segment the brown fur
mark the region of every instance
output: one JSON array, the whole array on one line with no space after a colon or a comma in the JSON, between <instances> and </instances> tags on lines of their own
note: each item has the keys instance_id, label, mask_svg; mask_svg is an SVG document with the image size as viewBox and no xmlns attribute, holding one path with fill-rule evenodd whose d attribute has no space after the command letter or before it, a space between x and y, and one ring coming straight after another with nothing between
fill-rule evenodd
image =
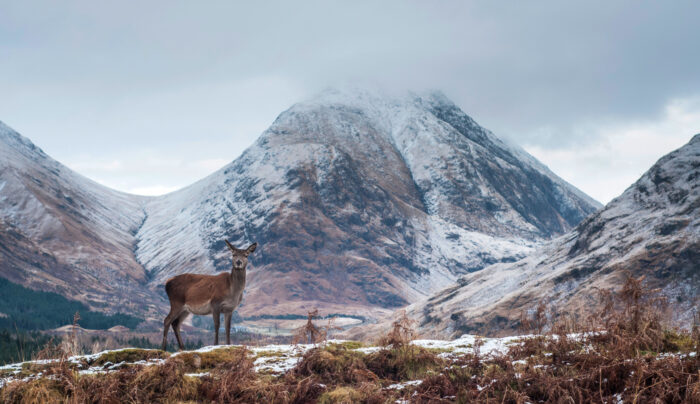
<instances>
[{"instance_id":1,"label":"brown fur","mask_svg":"<svg viewBox=\"0 0 700 404\"><path fill-rule=\"evenodd\" d=\"M226 240L226 244L233 254L233 263L231 273L223 273L216 275L208 275L187 273L173 277L166 282L165 287L171 306L170 312L164 321L164 329L162 349L166 350L168 329L172 325L180 350L184 349L180 334L180 327L189 314L206 315L213 314L215 330L215 339L214 344L218 346L220 318L220 314L224 313L227 344L230 344L230 330L232 313L240 303L245 286L248 257L257 248L257 243L251 244L248 248L243 250L234 247Z\"/></svg>"}]
</instances>

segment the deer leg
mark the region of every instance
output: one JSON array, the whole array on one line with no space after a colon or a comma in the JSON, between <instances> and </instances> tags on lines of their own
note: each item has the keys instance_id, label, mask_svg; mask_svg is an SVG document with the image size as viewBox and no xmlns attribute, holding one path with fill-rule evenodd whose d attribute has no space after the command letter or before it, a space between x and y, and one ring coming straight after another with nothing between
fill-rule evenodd
<instances>
[{"instance_id":1,"label":"deer leg","mask_svg":"<svg viewBox=\"0 0 700 404\"><path fill-rule=\"evenodd\" d=\"M176 312L171 309L170 313L167 315L164 321L164 329L162 345L162 350L166 351L167 345L167 337L168 331L172 323L175 319L178 316L175 316Z\"/></svg>"},{"instance_id":2,"label":"deer leg","mask_svg":"<svg viewBox=\"0 0 700 404\"><path fill-rule=\"evenodd\" d=\"M185 348L181 338L180 331L180 327L184 321L187 317L189 313L185 312L178 317L178 318L173 321L172 325L180 350L184 350Z\"/></svg>"},{"instance_id":3,"label":"deer leg","mask_svg":"<svg viewBox=\"0 0 700 404\"><path fill-rule=\"evenodd\" d=\"M172 321L171 326L176 337L177 343L178 341L178 346L179 350L183 350L182 343L180 339L179 337L178 339L178 332L180 321L180 317L179 317L177 318L176 318Z\"/></svg>"},{"instance_id":4,"label":"deer leg","mask_svg":"<svg viewBox=\"0 0 700 404\"><path fill-rule=\"evenodd\" d=\"M232 312L228 312L224 314L225 321L226 337L226 344L229 345L231 344L230 335L231 320L232 316Z\"/></svg>"},{"instance_id":5,"label":"deer leg","mask_svg":"<svg viewBox=\"0 0 700 404\"><path fill-rule=\"evenodd\" d=\"M215 332L215 338L214 345L218 345L219 343L219 336L220 316L220 312L218 311L214 311L213 313L213 317Z\"/></svg>"}]
</instances>

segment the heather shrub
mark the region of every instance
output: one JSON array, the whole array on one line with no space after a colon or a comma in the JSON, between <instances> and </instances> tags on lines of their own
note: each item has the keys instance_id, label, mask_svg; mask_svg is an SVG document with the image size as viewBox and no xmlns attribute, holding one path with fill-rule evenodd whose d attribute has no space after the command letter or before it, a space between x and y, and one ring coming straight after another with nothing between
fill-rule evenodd
<instances>
[{"instance_id":1,"label":"heather shrub","mask_svg":"<svg viewBox=\"0 0 700 404\"><path fill-rule=\"evenodd\" d=\"M364 355L358 352L348 349L341 345L334 344L330 344L322 348L314 348L308 351L302 358L295 368L291 371L290 376L296 378L313 377L321 383L344 384L351 384L378 380L377 375L370 371L364 361Z\"/></svg>"}]
</instances>

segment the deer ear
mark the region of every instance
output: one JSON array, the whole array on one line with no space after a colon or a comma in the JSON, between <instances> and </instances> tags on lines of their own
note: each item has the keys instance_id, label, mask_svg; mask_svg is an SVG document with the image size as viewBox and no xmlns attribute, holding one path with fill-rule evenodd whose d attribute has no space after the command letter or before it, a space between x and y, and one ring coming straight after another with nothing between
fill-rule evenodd
<instances>
[{"instance_id":1,"label":"deer ear","mask_svg":"<svg viewBox=\"0 0 700 404\"><path fill-rule=\"evenodd\" d=\"M248 254L252 253L256 250L257 246L257 242L256 242L252 244L246 250Z\"/></svg>"},{"instance_id":2,"label":"deer ear","mask_svg":"<svg viewBox=\"0 0 700 404\"><path fill-rule=\"evenodd\" d=\"M228 247L231 251L232 252L236 253L236 249L232 246L228 240L225 240L225 242Z\"/></svg>"}]
</instances>

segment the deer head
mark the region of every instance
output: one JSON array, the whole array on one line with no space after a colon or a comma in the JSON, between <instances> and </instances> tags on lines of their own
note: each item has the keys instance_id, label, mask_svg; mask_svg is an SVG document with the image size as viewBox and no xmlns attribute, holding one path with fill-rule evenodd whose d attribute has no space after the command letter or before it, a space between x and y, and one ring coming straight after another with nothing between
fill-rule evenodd
<instances>
[{"instance_id":1,"label":"deer head","mask_svg":"<svg viewBox=\"0 0 700 404\"><path fill-rule=\"evenodd\" d=\"M230 244L228 240L225 240L226 244L232 253L233 255L233 270L245 270L248 262L248 256L255 251L257 247L257 243L251 244L248 248L244 249L240 249L236 248Z\"/></svg>"}]
</instances>

